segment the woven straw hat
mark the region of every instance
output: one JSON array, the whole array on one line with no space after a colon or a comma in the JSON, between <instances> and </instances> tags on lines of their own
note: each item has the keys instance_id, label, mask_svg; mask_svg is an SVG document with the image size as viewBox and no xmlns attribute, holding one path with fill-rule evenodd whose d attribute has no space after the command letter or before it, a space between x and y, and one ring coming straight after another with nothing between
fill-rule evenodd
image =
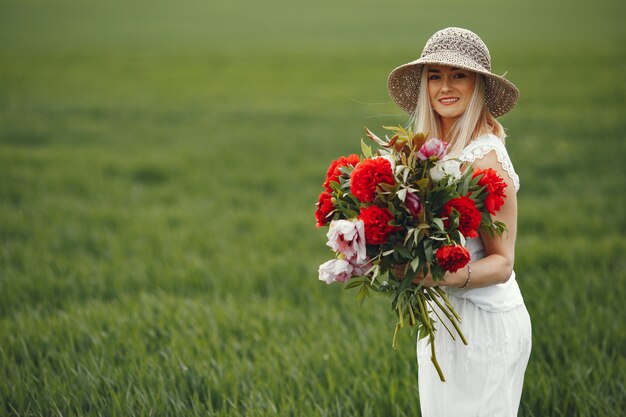
<instances>
[{"instance_id":1,"label":"woven straw hat","mask_svg":"<svg viewBox=\"0 0 626 417\"><path fill-rule=\"evenodd\" d=\"M519 91L515 85L506 79L491 72L491 60L489 50L482 40L474 33L466 29L450 27L436 32L427 42L419 59L402 65L393 70L388 77L388 89L391 96L398 106L410 114L414 112L417 103L423 66L429 64L451 66L476 72L485 76L485 102L487 107L496 118L513 109L519 96Z\"/></svg>"}]
</instances>

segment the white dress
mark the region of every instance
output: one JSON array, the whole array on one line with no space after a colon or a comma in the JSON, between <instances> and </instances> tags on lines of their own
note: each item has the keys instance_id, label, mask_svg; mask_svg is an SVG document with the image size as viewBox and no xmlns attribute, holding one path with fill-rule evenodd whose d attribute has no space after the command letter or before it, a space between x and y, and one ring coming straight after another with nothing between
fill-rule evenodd
<instances>
[{"instance_id":1,"label":"white dress","mask_svg":"<svg viewBox=\"0 0 626 417\"><path fill-rule=\"evenodd\" d=\"M423 417L510 417L517 416L525 371L531 351L531 324L514 272L506 283L483 288L463 289L444 287L451 302L462 319L461 328L469 343L466 347L460 340L453 340L440 323L435 339L437 359L447 381L442 383L431 361L431 349L427 338L417 341L420 404ZM516 192L519 187L519 180L514 170L503 143L495 135L486 135L473 140L461 153L459 157L462 161L472 162L495 150L499 161L514 183ZM468 240L467 246L473 260L480 259L486 255L481 237Z\"/></svg>"}]
</instances>

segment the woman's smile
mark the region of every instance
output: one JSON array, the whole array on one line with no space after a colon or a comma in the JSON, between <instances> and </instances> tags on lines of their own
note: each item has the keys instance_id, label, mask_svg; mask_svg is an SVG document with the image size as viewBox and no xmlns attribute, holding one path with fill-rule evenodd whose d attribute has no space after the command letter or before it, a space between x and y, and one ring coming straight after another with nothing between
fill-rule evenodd
<instances>
[{"instance_id":1,"label":"woman's smile","mask_svg":"<svg viewBox=\"0 0 626 417\"><path fill-rule=\"evenodd\" d=\"M439 99L439 103L440 102L444 105L450 105L454 104L459 101L459 98L457 97L443 97Z\"/></svg>"}]
</instances>

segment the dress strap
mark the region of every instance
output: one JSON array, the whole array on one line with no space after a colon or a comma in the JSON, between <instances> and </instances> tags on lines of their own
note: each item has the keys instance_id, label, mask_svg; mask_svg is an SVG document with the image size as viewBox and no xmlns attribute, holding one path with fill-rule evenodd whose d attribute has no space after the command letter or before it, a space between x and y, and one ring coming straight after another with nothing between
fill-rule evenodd
<instances>
[{"instance_id":1,"label":"dress strap","mask_svg":"<svg viewBox=\"0 0 626 417\"><path fill-rule=\"evenodd\" d=\"M509 157L504 144L499 138L493 135L486 135L475 139L466 146L461 152L459 157L462 161L472 163L476 160L482 158L490 152L495 151L498 160L505 171L513 182L516 192L520 187L520 183L519 178L515 171L512 163Z\"/></svg>"}]
</instances>

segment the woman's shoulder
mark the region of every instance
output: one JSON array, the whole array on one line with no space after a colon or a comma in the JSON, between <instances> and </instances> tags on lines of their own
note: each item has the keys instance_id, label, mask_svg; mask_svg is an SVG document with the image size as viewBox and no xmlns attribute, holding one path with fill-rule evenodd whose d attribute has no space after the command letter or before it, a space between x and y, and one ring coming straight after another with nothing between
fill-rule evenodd
<instances>
[{"instance_id":1,"label":"woman's shoulder","mask_svg":"<svg viewBox=\"0 0 626 417\"><path fill-rule=\"evenodd\" d=\"M484 134L474 139L467 145L463 149L460 154L460 159L466 161L473 161L477 159L480 159L490 152L494 150L499 154L503 153L506 154L506 149L503 140L497 136L492 134Z\"/></svg>"},{"instance_id":2,"label":"woman's shoulder","mask_svg":"<svg viewBox=\"0 0 626 417\"><path fill-rule=\"evenodd\" d=\"M497 161L512 180L516 189L519 189L519 178L515 171L512 163L508 154L503 140L494 134L484 134L471 141L461 152L459 158L463 161L472 163L483 158L489 154L494 153Z\"/></svg>"},{"instance_id":3,"label":"woman's shoulder","mask_svg":"<svg viewBox=\"0 0 626 417\"><path fill-rule=\"evenodd\" d=\"M492 133L488 133L479 136L472 140L467 146L491 145L495 147L500 147L505 148L504 140Z\"/></svg>"}]
</instances>

